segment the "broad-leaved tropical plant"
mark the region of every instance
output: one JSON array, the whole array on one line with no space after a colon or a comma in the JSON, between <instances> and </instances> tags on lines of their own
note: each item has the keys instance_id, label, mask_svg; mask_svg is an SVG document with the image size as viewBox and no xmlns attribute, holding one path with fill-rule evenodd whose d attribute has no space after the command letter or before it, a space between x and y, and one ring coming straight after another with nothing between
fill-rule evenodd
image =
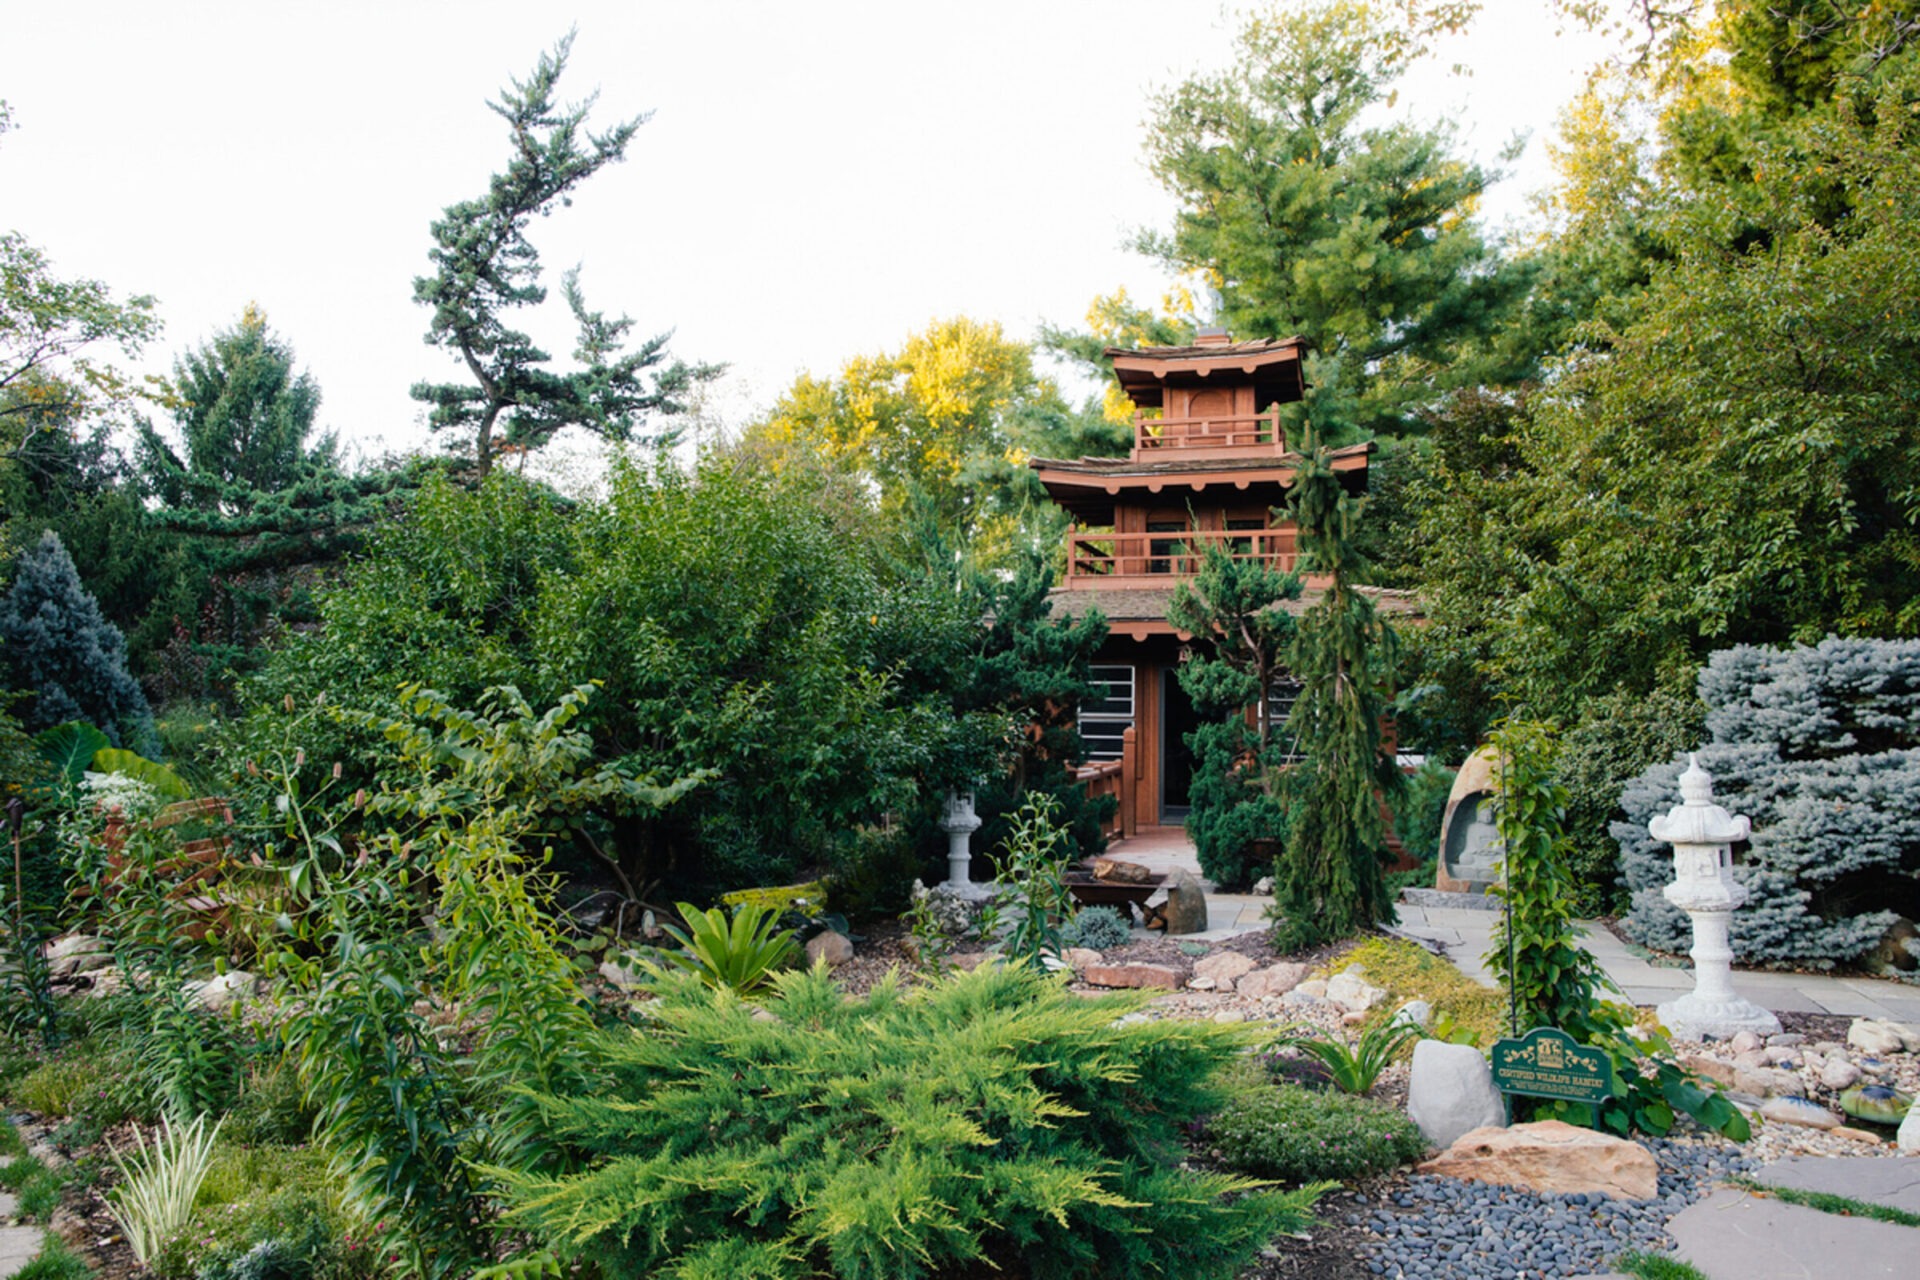
<instances>
[{"instance_id":1,"label":"broad-leaved tropical plant","mask_svg":"<svg viewBox=\"0 0 1920 1280\"><path fill-rule=\"evenodd\" d=\"M684 902L676 906L687 928L684 932L671 924L662 927L681 947L680 951L662 953L660 960L673 969L694 974L709 987L723 987L740 994L751 994L769 985L775 972L791 961L797 949L793 932L780 926L779 912L757 904L742 903L730 919L720 907L702 911Z\"/></svg>"},{"instance_id":2,"label":"broad-leaved tropical plant","mask_svg":"<svg viewBox=\"0 0 1920 1280\"><path fill-rule=\"evenodd\" d=\"M1280 1042L1312 1057L1324 1067L1331 1083L1342 1092L1359 1095L1369 1093L1381 1074L1402 1048L1422 1035L1419 1027L1407 1022L1389 1022L1366 1029L1352 1047L1339 1039L1314 1036L1287 1037Z\"/></svg>"}]
</instances>

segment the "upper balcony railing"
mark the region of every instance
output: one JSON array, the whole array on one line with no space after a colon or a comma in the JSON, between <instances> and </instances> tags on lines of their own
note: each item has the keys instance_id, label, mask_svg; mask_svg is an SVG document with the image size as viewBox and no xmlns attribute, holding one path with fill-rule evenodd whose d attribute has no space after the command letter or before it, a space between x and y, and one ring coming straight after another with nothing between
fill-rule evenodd
<instances>
[{"instance_id":1,"label":"upper balcony railing","mask_svg":"<svg viewBox=\"0 0 1920 1280\"><path fill-rule=\"evenodd\" d=\"M1228 415L1200 418L1170 418L1135 415L1135 458L1196 459L1276 455L1285 453L1285 440L1277 406L1262 415Z\"/></svg>"},{"instance_id":2,"label":"upper balcony railing","mask_svg":"<svg viewBox=\"0 0 1920 1280\"><path fill-rule=\"evenodd\" d=\"M1196 574L1209 546L1223 545L1234 559L1261 559L1280 572L1292 571L1297 559L1297 531L1289 526L1282 529L1129 533L1079 532L1069 534L1065 587L1164 585L1170 580Z\"/></svg>"}]
</instances>

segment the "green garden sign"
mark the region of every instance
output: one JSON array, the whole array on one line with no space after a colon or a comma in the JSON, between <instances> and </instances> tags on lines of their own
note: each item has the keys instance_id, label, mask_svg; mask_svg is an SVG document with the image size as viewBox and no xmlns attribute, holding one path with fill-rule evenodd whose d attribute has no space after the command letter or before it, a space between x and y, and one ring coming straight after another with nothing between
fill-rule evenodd
<instances>
[{"instance_id":1,"label":"green garden sign","mask_svg":"<svg viewBox=\"0 0 1920 1280\"><path fill-rule=\"evenodd\" d=\"M1613 1095L1613 1073L1611 1059L1602 1051L1581 1046L1564 1032L1551 1028L1537 1028L1517 1039L1498 1040L1492 1050L1491 1071L1495 1086L1504 1093L1599 1105Z\"/></svg>"}]
</instances>

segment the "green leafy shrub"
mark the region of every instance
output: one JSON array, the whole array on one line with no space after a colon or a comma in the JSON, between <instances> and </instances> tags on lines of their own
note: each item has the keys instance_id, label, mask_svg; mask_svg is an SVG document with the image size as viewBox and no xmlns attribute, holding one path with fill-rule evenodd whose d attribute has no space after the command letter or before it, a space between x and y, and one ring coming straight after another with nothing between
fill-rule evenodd
<instances>
[{"instance_id":1,"label":"green leafy shrub","mask_svg":"<svg viewBox=\"0 0 1920 1280\"><path fill-rule=\"evenodd\" d=\"M312 896L295 927L313 948L285 950L268 958L302 998L282 1033L317 1119L315 1137L342 1168L352 1209L374 1224L380 1252L410 1274L437 1277L464 1274L491 1251L492 1214L485 1165L533 1166L545 1159L550 1144L532 1115L526 1092L578 1085L593 1016L580 997L576 968L553 930L551 881L525 853L540 818L594 796L645 807L667 803L676 791L651 787L614 765L592 765L590 739L575 724L593 690L582 686L539 714L513 689L490 690L476 712L457 709L429 689L402 690L406 721L380 721L379 737L397 747L398 765L412 771L407 786L388 784L366 807L393 825L343 866L324 811L310 812L297 783L298 751L277 752L272 769L283 789L276 809L297 852L289 872L307 876ZM436 885L440 935L424 948L417 928L421 885ZM451 1007L471 1021L455 1029L444 1014Z\"/></svg>"},{"instance_id":2,"label":"green leafy shrub","mask_svg":"<svg viewBox=\"0 0 1920 1280\"><path fill-rule=\"evenodd\" d=\"M309 1140L316 1114L304 1098L296 1068L281 1058L275 1057L264 1063L256 1064L246 1077L236 1101L226 1118L225 1132L231 1142L244 1146L272 1145L296 1146Z\"/></svg>"},{"instance_id":3,"label":"green leafy shrub","mask_svg":"<svg viewBox=\"0 0 1920 1280\"><path fill-rule=\"evenodd\" d=\"M1447 802L1457 771L1429 759L1408 780L1407 785L1392 800L1395 832L1410 855L1424 863L1431 863L1437 854L1439 837ZM1430 868L1426 879L1432 880Z\"/></svg>"},{"instance_id":4,"label":"green leafy shrub","mask_svg":"<svg viewBox=\"0 0 1920 1280\"><path fill-rule=\"evenodd\" d=\"M1294 752L1294 734L1280 723L1272 693L1281 677L1297 625L1284 605L1301 597L1302 581L1255 558L1233 558L1223 546L1209 544L1194 579L1178 587L1167 609L1173 624L1209 641L1200 644L1193 659L1178 666L1178 678L1203 722L1185 739L1195 756L1187 828L1204 875L1224 888L1242 889L1273 870L1274 851L1286 841L1292 809L1280 785L1281 772ZM1244 711L1249 706L1260 708L1254 724L1249 727Z\"/></svg>"},{"instance_id":5,"label":"green leafy shrub","mask_svg":"<svg viewBox=\"0 0 1920 1280\"><path fill-rule=\"evenodd\" d=\"M1592 955L1578 946L1570 877L1566 868L1565 791L1551 776L1555 745L1551 732L1541 724L1507 722L1490 736L1498 752L1496 821L1505 856L1506 882L1493 890L1508 903L1485 959L1490 966L1509 964L1513 1020L1521 1032L1539 1026L1554 1027L1608 1054L1613 1064L1613 1095L1597 1109L1601 1125L1622 1135L1636 1130L1664 1135L1682 1113L1723 1136L1742 1142L1750 1136L1750 1124L1732 1103L1672 1061L1672 1047L1663 1035L1635 1033L1631 1007L1601 999L1602 990L1617 990ZM1589 1124L1594 1109L1565 1101L1527 1100L1532 1115Z\"/></svg>"},{"instance_id":6,"label":"green leafy shrub","mask_svg":"<svg viewBox=\"0 0 1920 1280\"><path fill-rule=\"evenodd\" d=\"M220 1147L197 1196L195 1228L175 1235L152 1265L160 1280L354 1280L358 1277L385 1274L379 1250L353 1236L351 1221L341 1207L325 1154L314 1149Z\"/></svg>"},{"instance_id":7,"label":"green leafy shrub","mask_svg":"<svg viewBox=\"0 0 1920 1280\"><path fill-rule=\"evenodd\" d=\"M1625 816L1620 804L1623 791L1643 771L1701 743L1707 707L1690 690L1683 694L1661 689L1645 695L1614 693L1585 701L1578 721L1564 734L1554 773L1567 792L1568 863L1577 912L1584 917L1626 912L1630 900L1621 875L1619 846L1611 833L1611 825Z\"/></svg>"},{"instance_id":8,"label":"green leafy shrub","mask_svg":"<svg viewBox=\"0 0 1920 1280\"><path fill-rule=\"evenodd\" d=\"M660 953L665 966L694 975L709 986L726 988L741 994L751 994L770 984L773 973L791 961L797 952L793 932L780 927L780 911L749 902L736 908L730 921L721 907L701 911L684 902L676 905L687 928L685 932L669 924L662 929L680 945L681 951Z\"/></svg>"},{"instance_id":9,"label":"green leafy shrub","mask_svg":"<svg viewBox=\"0 0 1920 1280\"><path fill-rule=\"evenodd\" d=\"M1108 906L1096 905L1081 909L1061 931L1061 941L1064 946L1104 950L1125 945L1132 940L1132 926L1117 910Z\"/></svg>"},{"instance_id":10,"label":"green leafy shrub","mask_svg":"<svg viewBox=\"0 0 1920 1280\"><path fill-rule=\"evenodd\" d=\"M1319 1187L1281 1194L1229 1176L1181 1171L1178 1127L1219 1102L1212 1080L1246 1040L1242 1028L1174 1021L1128 1024L1115 1016L1140 1007L1143 996L1084 1000L1025 965L988 964L910 993L891 980L851 1000L822 972L780 974L763 1018L732 994L680 977L663 985L648 1034L594 1037L597 1068L591 1088L540 1099L544 1122L587 1166L575 1174L507 1174L510 1224L529 1230L562 1256L598 1265L607 1276L678 1275L913 1280L965 1266L992 1265L1038 1278L1126 1275L1230 1276L1276 1233L1303 1225Z\"/></svg>"},{"instance_id":11,"label":"green leafy shrub","mask_svg":"<svg viewBox=\"0 0 1920 1280\"><path fill-rule=\"evenodd\" d=\"M1246 1080L1234 1092L1228 1104L1206 1121L1207 1140L1230 1167L1254 1176L1299 1184L1321 1179L1350 1180L1378 1173L1420 1157L1427 1145L1416 1125L1397 1109L1354 1096L1317 1091L1294 1084Z\"/></svg>"}]
</instances>

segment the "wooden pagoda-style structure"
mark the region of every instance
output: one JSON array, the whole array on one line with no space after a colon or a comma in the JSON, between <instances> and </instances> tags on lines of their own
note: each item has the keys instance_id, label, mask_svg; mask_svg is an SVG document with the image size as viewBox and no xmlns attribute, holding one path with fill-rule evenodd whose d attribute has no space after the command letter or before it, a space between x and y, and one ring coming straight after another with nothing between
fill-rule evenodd
<instances>
[{"instance_id":1,"label":"wooden pagoda-style structure","mask_svg":"<svg viewBox=\"0 0 1920 1280\"><path fill-rule=\"evenodd\" d=\"M1233 342L1224 331L1203 331L1192 346L1109 350L1116 378L1135 406L1133 447L1128 457L1030 460L1052 499L1071 515L1064 578L1051 599L1056 612L1075 616L1095 607L1109 620L1110 635L1095 660L1094 677L1104 695L1080 710L1080 730L1089 747L1095 788L1120 795L1119 832L1184 820L1193 761L1183 737L1198 724L1194 709L1173 674L1193 639L1167 622L1166 607L1176 586L1194 574L1207 547L1224 544L1235 557L1262 558L1285 572L1296 565L1296 529L1284 512L1286 495L1305 459L1289 449L1278 409L1304 397L1303 338ZM1365 491L1371 443L1331 450L1329 462L1353 492Z\"/></svg>"}]
</instances>

